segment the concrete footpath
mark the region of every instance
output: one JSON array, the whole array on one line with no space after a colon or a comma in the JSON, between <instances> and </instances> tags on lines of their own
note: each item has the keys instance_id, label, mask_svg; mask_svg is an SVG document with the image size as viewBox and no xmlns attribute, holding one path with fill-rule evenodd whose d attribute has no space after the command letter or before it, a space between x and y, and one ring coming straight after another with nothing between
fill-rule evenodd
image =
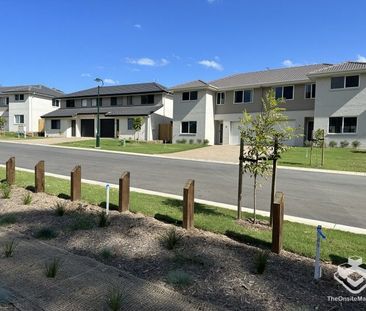
<instances>
[{"instance_id":1,"label":"concrete footpath","mask_svg":"<svg viewBox=\"0 0 366 311\"><path fill-rule=\"evenodd\" d=\"M58 311L63 310L67 311L80 310L109 310L106 304L106 298L110 290L118 288L123 293L122 310L216 310L213 306L182 295L176 292L135 277L121 270L108 266L88 257L76 255L53 246L47 243L18 234L9 230L1 229L0 234L1 244L15 239L18 244L12 257L6 258L1 254L0 263L0 310L22 310L33 311L37 310ZM54 258L59 258L61 263L60 270L54 279L45 277L45 263Z\"/></svg>"}]
</instances>

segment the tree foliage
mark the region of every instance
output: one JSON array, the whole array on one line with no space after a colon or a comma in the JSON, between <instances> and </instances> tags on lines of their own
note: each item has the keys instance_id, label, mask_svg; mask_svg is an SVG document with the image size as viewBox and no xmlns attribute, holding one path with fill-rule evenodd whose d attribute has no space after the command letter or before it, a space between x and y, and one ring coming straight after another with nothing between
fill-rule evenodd
<instances>
[{"instance_id":1,"label":"tree foliage","mask_svg":"<svg viewBox=\"0 0 366 311\"><path fill-rule=\"evenodd\" d=\"M6 122L6 121L5 117L1 117L0 115L0 130L4 130Z\"/></svg>"},{"instance_id":2,"label":"tree foliage","mask_svg":"<svg viewBox=\"0 0 366 311\"><path fill-rule=\"evenodd\" d=\"M132 126L135 132L135 134L141 130L143 124L143 120L145 120L140 116L133 118L133 121Z\"/></svg>"}]
</instances>

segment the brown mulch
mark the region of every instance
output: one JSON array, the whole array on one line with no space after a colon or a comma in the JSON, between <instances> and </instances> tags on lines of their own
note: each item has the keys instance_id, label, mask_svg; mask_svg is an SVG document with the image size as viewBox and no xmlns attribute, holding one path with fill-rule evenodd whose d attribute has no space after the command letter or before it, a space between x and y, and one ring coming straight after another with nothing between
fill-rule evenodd
<instances>
[{"instance_id":1,"label":"brown mulch","mask_svg":"<svg viewBox=\"0 0 366 311\"><path fill-rule=\"evenodd\" d=\"M313 281L313 268L314 260L287 252L280 255L270 254L265 272L261 275L256 273L255 261L260 249L237 242L225 236L195 229L188 232L179 227L176 231L183 237L174 250L168 250L161 244L161 236L169 230L172 226L141 214L110 212L110 226L103 228L98 227L98 216L102 209L92 205L67 201L67 210L65 215L61 217L54 215L55 204L65 200L45 194L32 194L33 199L31 205L26 206L22 204L22 199L27 190L13 187L11 200L0 199L0 216L11 213L17 216L17 223L6 226L11 230L34 236L38 229L46 226L52 228L58 233L57 237L46 242L81 255L89 256L139 277L167 287L189 296L204 300L220 307L234 310L361 310L361 303L352 303L328 302L328 296L349 296L346 290L333 279L333 274L337 267L330 264L323 264L323 278L318 282ZM192 283L185 286L170 285L168 275L173 270L183 271L191 276ZM76 230L72 228L75 221L86 214L96 222L92 230ZM261 223L254 225L261 231L268 224Z\"/></svg>"}]
</instances>

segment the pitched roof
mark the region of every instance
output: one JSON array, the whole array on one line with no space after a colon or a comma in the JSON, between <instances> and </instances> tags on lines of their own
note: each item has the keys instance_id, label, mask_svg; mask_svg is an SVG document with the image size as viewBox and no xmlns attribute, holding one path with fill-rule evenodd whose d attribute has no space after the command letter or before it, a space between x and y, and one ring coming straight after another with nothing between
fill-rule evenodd
<instances>
[{"instance_id":1,"label":"pitched roof","mask_svg":"<svg viewBox=\"0 0 366 311\"><path fill-rule=\"evenodd\" d=\"M177 85L171 88L173 90L183 89L198 88L213 87L213 86L201 80L194 80L189 82Z\"/></svg>"},{"instance_id":2,"label":"pitched roof","mask_svg":"<svg viewBox=\"0 0 366 311\"><path fill-rule=\"evenodd\" d=\"M100 107L100 113L108 117L109 116L144 116L149 115L163 107L163 104L157 105L148 105L130 106L126 106ZM63 108L53 111L42 116L42 118L67 117L74 117L78 115L97 114L97 107L94 108Z\"/></svg>"},{"instance_id":3,"label":"pitched roof","mask_svg":"<svg viewBox=\"0 0 366 311\"><path fill-rule=\"evenodd\" d=\"M20 86L10 86L4 87L0 86L0 93L7 94L23 92L26 93L33 93L50 97L56 97L60 96L64 94L62 91L52 88L47 87L43 85L22 85Z\"/></svg>"},{"instance_id":4,"label":"pitched roof","mask_svg":"<svg viewBox=\"0 0 366 311\"><path fill-rule=\"evenodd\" d=\"M322 68L313 71L309 73L309 76L326 75L330 74L347 72L360 71L365 71L366 69L366 63L362 62L348 61L349 62L345 62Z\"/></svg>"},{"instance_id":5,"label":"pitched roof","mask_svg":"<svg viewBox=\"0 0 366 311\"><path fill-rule=\"evenodd\" d=\"M308 75L310 72L324 68L327 68L331 66L330 64L313 64L315 65L310 65L275 69L271 69L263 71L244 73L232 75L227 77L209 82L209 83L216 87L220 89L227 89L239 87L251 87L268 86L277 84L302 82L309 81Z\"/></svg>"},{"instance_id":6,"label":"pitched roof","mask_svg":"<svg viewBox=\"0 0 366 311\"><path fill-rule=\"evenodd\" d=\"M154 83L143 83L123 85L110 86L106 86L100 87L99 91L101 96L106 95L118 95L137 94L150 93L169 92L167 88L157 83L153 82ZM61 96L60 98L73 98L82 97L97 96L98 92L98 87L88 89L79 91Z\"/></svg>"}]
</instances>

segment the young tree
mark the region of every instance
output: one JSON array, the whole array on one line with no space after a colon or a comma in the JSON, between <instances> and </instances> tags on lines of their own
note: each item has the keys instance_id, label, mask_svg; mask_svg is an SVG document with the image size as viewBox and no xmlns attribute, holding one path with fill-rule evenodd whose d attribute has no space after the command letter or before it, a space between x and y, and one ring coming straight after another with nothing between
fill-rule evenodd
<instances>
[{"instance_id":1,"label":"young tree","mask_svg":"<svg viewBox=\"0 0 366 311\"><path fill-rule=\"evenodd\" d=\"M5 130L6 120L5 118L0 116L0 132L6 131Z\"/></svg>"},{"instance_id":2,"label":"young tree","mask_svg":"<svg viewBox=\"0 0 366 311\"><path fill-rule=\"evenodd\" d=\"M294 129L288 126L287 122L288 118L284 113L285 108L279 106L284 103L284 99L276 99L274 91L270 90L262 99L262 111L255 115L252 115L244 111L240 127L241 137L244 141L245 145L248 146L245 157L250 161L245 161L243 167L244 172L248 172L253 179L253 200L254 222L256 222L257 193L258 177L262 177L266 178L271 173L271 164L268 160L272 157L274 142L276 141L278 155L287 148L285 142L293 136Z\"/></svg>"},{"instance_id":3,"label":"young tree","mask_svg":"<svg viewBox=\"0 0 366 311\"><path fill-rule=\"evenodd\" d=\"M133 122L132 126L135 132L134 135L135 141L136 139L136 133L140 131L142 127L143 123L143 118L139 116L140 117L137 117L133 118Z\"/></svg>"}]
</instances>

